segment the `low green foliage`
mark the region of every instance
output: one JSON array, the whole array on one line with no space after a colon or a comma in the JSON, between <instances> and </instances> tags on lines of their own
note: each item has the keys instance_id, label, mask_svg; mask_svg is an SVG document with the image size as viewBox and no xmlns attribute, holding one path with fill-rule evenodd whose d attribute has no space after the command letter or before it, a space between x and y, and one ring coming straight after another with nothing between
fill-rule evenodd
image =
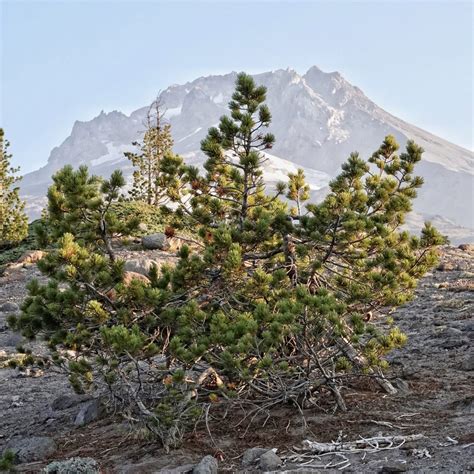
<instances>
[{"instance_id":1,"label":"low green foliage","mask_svg":"<svg viewBox=\"0 0 474 474\"><path fill-rule=\"evenodd\" d=\"M125 200L121 200L112 204L110 209L116 215L119 220L124 221L137 220L141 224L138 228L133 230L133 236L140 236L152 233L159 232L165 232L170 226L184 234L189 234L189 224L185 216L179 217L169 208L165 206L158 206L150 205L143 201Z\"/></svg>"},{"instance_id":2,"label":"low green foliage","mask_svg":"<svg viewBox=\"0 0 474 474\"><path fill-rule=\"evenodd\" d=\"M0 458L0 471L5 472L14 472L13 465L14 467L15 456L14 452L10 450L5 450Z\"/></svg>"}]
</instances>

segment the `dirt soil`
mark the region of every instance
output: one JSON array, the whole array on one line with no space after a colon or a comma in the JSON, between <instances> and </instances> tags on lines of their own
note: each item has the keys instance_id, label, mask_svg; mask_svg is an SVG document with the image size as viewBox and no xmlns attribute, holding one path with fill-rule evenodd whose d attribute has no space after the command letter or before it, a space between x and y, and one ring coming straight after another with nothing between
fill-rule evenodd
<instances>
[{"instance_id":1,"label":"dirt soil","mask_svg":"<svg viewBox=\"0 0 474 474\"><path fill-rule=\"evenodd\" d=\"M409 336L407 346L390 354L389 376L400 390L396 396L383 395L370 380L357 388L346 388L343 393L349 409L347 413L335 413L330 405L318 409L306 410L302 416L292 408L281 408L274 411L269 419L255 420L248 430L245 424L236 427L237 419L219 419L217 410L211 423L212 440L205 426L200 426L186 437L182 448L166 454L158 443L146 439L109 414L81 428L74 427L74 418L83 399L77 399L70 388L65 375L53 369L22 371L9 368L0 368L0 453L10 439L32 436L52 436L58 445L58 451L44 462L17 466L19 472L39 472L48 461L88 455L98 461L104 473L135 473L172 472L173 468L186 465L179 472L184 472L208 453L219 458L219 470L239 471L243 452L250 447L275 448L285 463L280 470L318 473L324 469L311 470L302 463L337 465L337 457L331 455L318 459L313 454L292 462L290 458L305 439L321 442L329 442L337 440L352 441L381 434L388 436L422 434L423 438L405 443L396 449L348 454L347 462L334 467L347 472L400 472L404 471L463 472L474 470L474 426L473 422L474 399L473 379L474 353L472 346L474 334L474 252L451 247L443 247L440 266L421 280L414 300L394 312L395 323ZM27 282L40 276L34 264L8 271L0 280L0 306L6 302L20 303L25 296ZM14 355L21 338L6 327L6 313L0 313L0 362ZM46 351L40 341L28 345L36 354ZM150 258L161 258L148 252ZM63 404L56 400L63 395Z\"/></svg>"}]
</instances>

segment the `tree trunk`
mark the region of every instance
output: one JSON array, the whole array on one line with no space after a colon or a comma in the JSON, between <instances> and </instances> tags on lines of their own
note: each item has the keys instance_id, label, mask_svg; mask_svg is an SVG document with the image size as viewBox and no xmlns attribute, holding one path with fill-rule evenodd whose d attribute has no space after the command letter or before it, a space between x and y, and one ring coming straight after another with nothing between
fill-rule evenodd
<instances>
[{"instance_id":1,"label":"tree trunk","mask_svg":"<svg viewBox=\"0 0 474 474\"><path fill-rule=\"evenodd\" d=\"M383 373L379 370L375 370L368 367L366 358L360 354L346 338L341 337L341 342L340 347L342 351L350 361L359 367L367 370L369 374L375 375L375 378L380 387L387 393L392 395L397 394L397 389L384 377Z\"/></svg>"}]
</instances>

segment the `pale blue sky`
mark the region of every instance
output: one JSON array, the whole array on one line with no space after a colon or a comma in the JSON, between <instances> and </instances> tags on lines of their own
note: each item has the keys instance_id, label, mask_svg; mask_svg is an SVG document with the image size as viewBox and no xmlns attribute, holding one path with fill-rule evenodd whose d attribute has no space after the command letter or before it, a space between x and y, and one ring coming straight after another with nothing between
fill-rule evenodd
<instances>
[{"instance_id":1,"label":"pale blue sky","mask_svg":"<svg viewBox=\"0 0 474 474\"><path fill-rule=\"evenodd\" d=\"M151 1L39 1L1 0L1 73L2 95L0 123L12 143L15 164L21 165L23 173L37 168L46 162L51 149L67 137L75 120L89 120L102 111L120 110L128 113L150 102L159 89L204 75L228 72L232 70L254 72L290 67L302 73L313 64L326 71L338 70L351 82L359 87L375 102L393 114L467 148L473 148L473 77L472 2L444 1L303 2Z\"/></svg>"}]
</instances>

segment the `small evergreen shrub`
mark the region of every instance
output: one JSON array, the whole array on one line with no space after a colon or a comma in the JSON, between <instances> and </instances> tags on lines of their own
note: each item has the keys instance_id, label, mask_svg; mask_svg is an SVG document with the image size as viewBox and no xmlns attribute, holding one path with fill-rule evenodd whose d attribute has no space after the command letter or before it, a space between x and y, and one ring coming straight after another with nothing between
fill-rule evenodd
<instances>
[{"instance_id":1,"label":"small evergreen shrub","mask_svg":"<svg viewBox=\"0 0 474 474\"><path fill-rule=\"evenodd\" d=\"M15 454L12 450L7 450L2 453L2 455L0 458L0 472L14 472L13 465L14 467L15 458Z\"/></svg>"},{"instance_id":2,"label":"small evergreen shrub","mask_svg":"<svg viewBox=\"0 0 474 474\"><path fill-rule=\"evenodd\" d=\"M140 236L158 232L166 232L166 228L181 229L185 228L187 224L185 219L178 219L172 210L165 206L158 206L150 205L143 201L127 200L121 200L112 204L111 209L119 220L123 220L128 221L134 219L142 225L132 231L135 236ZM186 233L186 230L181 230L181 233Z\"/></svg>"},{"instance_id":3,"label":"small evergreen shrub","mask_svg":"<svg viewBox=\"0 0 474 474\"><path fill-rule=\"evenodd\" d=\"M42 219L35 228L38 243L44 246L53 245L64 235L68 233L75 236L78 242L106 254L114 261L115 257L112 242L116 235L128 235L137 228L139 221L135 215L123 221L111 208L120 199L120 191L126 183L120 170L114 171L109 180L90 175L86 166L81 166L75 171L71 165L66 165L53 176L53 183L48 190L48 207Z\"/></svg>"}]
</instances>

